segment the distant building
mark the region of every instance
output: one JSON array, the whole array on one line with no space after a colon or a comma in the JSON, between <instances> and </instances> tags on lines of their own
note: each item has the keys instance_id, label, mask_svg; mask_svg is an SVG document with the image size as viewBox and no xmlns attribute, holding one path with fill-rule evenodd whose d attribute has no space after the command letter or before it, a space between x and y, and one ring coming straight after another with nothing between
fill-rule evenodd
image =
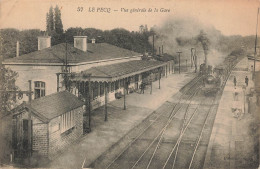
<instances>
[{"instance_id":1,"label":"distant building","mask_svg":"<svg viewBox=\"0 0 260 169\"><path fill-rule=\"evenodd\" d=\"M145 25L140 25L139 28L139 33L141 33L148 32L148 28L147 25L143 26Z\"/></svg>"}]
</instances>

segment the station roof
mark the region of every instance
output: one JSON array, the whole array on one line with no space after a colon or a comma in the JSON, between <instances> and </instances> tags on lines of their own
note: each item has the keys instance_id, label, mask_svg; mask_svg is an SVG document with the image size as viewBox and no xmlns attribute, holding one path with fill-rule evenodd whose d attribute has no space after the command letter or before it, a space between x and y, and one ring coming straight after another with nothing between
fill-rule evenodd
<instances>
[{"instance_id":1,"label":"station roof","mask_svg":"<svg viewBox=\"0 0 260 169\"><path fill-rule=\"evenodd\" d=\"M2 64L24 64L37 65L41 64L52 65L61 65L65 64L66 54L67 53L67 56L68 65L74 65L81 64L87 62L92 62L106 60L110 60L130 57L134 57L141 56L141 54L125 49L112 45L105 43L88 43L87 46L87 52L82 51L76 48L71 44L67 44L67 52L66 52L66 47L66 43L60 43L62 44L55 45L49 48L47 48L16 57L9 59L4 60Z\"/></svg>"},{"instance_id":2,"label":"station roof","mask_svg":"<svg viewBox=\"0 0 260 169\"><path fill-rule=\"evenodd\" d=\"M47 123L48 122L52 119L72 110L84 105L84 101L79 100L79 98L67 91L63 91L56 93L52 94L33 100L32 100L30 106L27 102L23 104L17 109L26 108L32 111L32 113L36 116L42 121ZM21 111L17 112L21 114Z\"/></svg>"},{"instance_id":3,"label":"station roof","mask_svg":"<svg viewBox=\"0 0 260 169\"><path fill-rule=\"evenodd\" d=\"M72 80L77 81L88 81L88 77L83 75L91 75L91 81L102 81L104 82L113 81L131 76L145 72L151 70L161 67L167 64L168 63L158 61L142 60L134 60L132 61L124 62L115 64L100 66L91 68L76 74L72 78Z\"/></svg>"}]
</instances>

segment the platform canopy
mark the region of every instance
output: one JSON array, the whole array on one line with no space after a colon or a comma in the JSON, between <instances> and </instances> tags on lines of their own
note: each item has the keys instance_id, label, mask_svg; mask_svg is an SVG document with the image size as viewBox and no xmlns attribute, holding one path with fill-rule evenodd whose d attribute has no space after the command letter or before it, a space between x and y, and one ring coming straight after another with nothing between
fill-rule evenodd
<instances>
[{"instance_id":1,"label":"platform canopy","mask_svg":"<svg viewBox=\"0 0 260 169\"><path fill-rule=\"evenodd\" d=\"M149 60L134 60L132 61L131 61L119 63L108 65L93 67L84 71L75 74L70 77L71 82L72 81L86 81L90 80L91 81L106 82L110 82L125 78L139 74L153 70L159 70L157 69L164 66L168 63L164 62Z\"/></svg>"}]
</instances>

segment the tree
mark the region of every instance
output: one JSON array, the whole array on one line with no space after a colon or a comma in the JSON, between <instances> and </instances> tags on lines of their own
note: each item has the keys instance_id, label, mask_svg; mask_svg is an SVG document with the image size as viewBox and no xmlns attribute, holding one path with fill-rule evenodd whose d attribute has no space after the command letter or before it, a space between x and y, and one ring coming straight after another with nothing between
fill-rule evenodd
<instances>
[{"instance_id":1,"label":"tree","mask_svg":"<svg viewBox=\"0 0 260 169\"><path fill-rule=\"evenodd\" d=\"M59 7L58 8L57 4L54 10L54 24L55 32L58 34L62 34L63 32L63 26L61 18L61 13Z\"/></svg>"},{"instance_id":2,"label":"tree","mask_svg":"<svg viewBox=\"0 0 260 169\"><path fill-rule=\"evenodd\" d=\"M49 10L49 13L47 13L46 18L46 29L47 33L51 34L52 32L53 30L54 32L54 20L53 7L51 6Z\"/></svg>"},{"instance_id":3,"label":"tree","mask_svg":"<svg viewBox=\"0 0 260 169\"><path fill-rule=\"evenodd\" d=\"M15 107L17 106L16 98L16 94L13 94L7 91L18 91L19 89L15 84L16 78L18 77L18 73L11 70L12 69L1 67L0 72L1 78L0 76L1 81L0 86L0 101L1 113L1 117L2 117Z\"/></svg>"}]
</instances>

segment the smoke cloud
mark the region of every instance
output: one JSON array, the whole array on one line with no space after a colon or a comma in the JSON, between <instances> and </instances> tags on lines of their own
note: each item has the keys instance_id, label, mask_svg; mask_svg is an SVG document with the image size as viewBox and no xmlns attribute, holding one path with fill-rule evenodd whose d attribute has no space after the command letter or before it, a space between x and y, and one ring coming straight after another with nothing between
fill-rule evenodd
<instances>
[{"instance_id":1,"label":"smoke cloud","mask_svg":"<svg viewBox=\"0 0 260 169\"><path fill-rule=\"evenodd\" d=\"M213 26L209 25L205 25L196 19L192 18L175 18L171 19L168 19L162 26L158 27L151 28L156 32L155 41L155 49L157 49L163 45L164 47L164 52L172 55L177 56L176 52L180 51L182 52L181 57L181 62L184 63L187 61L190 62L191 52L191 48L196 48L196 54L198 57L198 64L204 63L205 55L207 56L207 61L209 65L215 66L219 64L223 61L225 56L227 56L227 53L223 53L220 48L220 38L223 36L220 31L216 30ZM152 37L148 40L152 43Z\"/></svg>"}]
</instances>

